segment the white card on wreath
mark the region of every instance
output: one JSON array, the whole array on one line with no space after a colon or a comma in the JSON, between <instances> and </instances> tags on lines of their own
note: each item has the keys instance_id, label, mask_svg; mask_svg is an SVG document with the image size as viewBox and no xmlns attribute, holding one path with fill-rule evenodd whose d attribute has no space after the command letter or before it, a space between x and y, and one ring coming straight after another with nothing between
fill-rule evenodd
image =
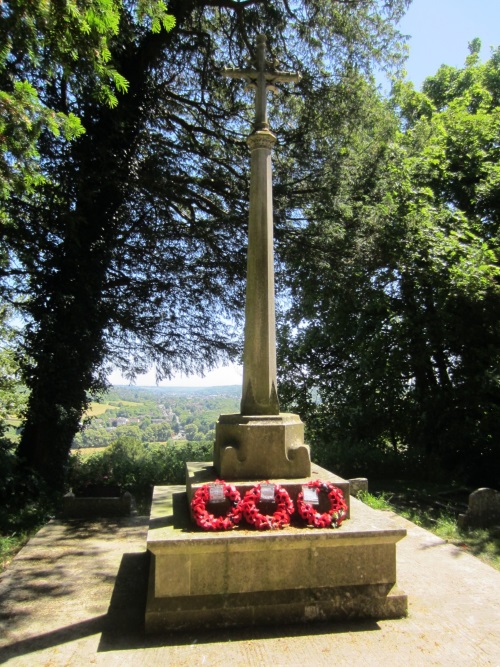
<instances>
[{"instance_id":1,"label":"white card on wreath","mask_svg":"<svg viewBox=\"0 0 500 667\"><path fill-rule=\"evenodd\" d=\"M319 505L319 500L317 488L306 486L302 487L304 502L313 505Z\"/></svg>"},{"instance_id":2,"label":"white card on wreath","mask_svg":"<svg viewBox=\"0 0 500 667\"><path fill-rule=\"evenodd\" d=\"M209 501L213 503L225 502L224 487L222 484L214 484L209 487Z\"/></svg>"},{"instance_id":3,"label":"white card on wreath","mask_svg":"<svg viewBox=\"0 0 500 667\"><path fill-rule=\"evenodd\" d=\"M274 502L275 496L275 484L261 484L260 488L261 490L261 495L260 497L261 501Z\"/></svg>"}]
</instances>

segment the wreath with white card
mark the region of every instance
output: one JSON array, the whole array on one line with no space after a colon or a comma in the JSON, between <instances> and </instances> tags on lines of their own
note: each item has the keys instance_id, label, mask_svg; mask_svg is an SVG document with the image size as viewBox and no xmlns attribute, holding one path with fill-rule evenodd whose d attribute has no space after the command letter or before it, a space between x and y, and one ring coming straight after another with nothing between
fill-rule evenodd
<instances>
[{"instance_id":1,"label":"wreath with white card","mask_svg":"<svg viewBox=\"0 0 500 667\"><path fill-rule=\"evenodd\" d=\"M229 530L234 529L242 519L241 498L239 492L233 484L228 484L221 480L216 480L214 484L205 484L196 489L191 501L191 508L193 517L197 525L205 530ZM217 516L207 510L207 505L212 504L212 508L217 504L227 503L228 500L228 507L226 513Z\"/></svg>"},{"instance_id":2,"label":"wreath with white card","mask_svg":"<svg viewBox=\"0 0 500 667\"><path fill-rule=\"evenodd\" d=\"M256 485L246 493L241 503L242 512L247 523L254 526L259 530L276 529L282 528L290 523L291 514L294 512L294 506L286 489L277 484L271 484L268 482L263 482ZM258 505L263 502L275 504L276 508L272 514L264 514L260 512Z\"/></svg>"},{"instance_id":3,"label":"wreath with white card","mask_svg":"<svg viewBox=\"0 0 500 667\"><path fill-rule=\"evenodd\" d=\"M339 527L342 522L347 516L347 506L341 489L328 482L324 482L320 480L313 480L304 485L299 493L296 502L298 514L306 521L308 525L319 528L330 527ZM319 505L319 493L326 493L331 508L325 512L320 512L314 507Z\"/></svg>"}]
</instances>

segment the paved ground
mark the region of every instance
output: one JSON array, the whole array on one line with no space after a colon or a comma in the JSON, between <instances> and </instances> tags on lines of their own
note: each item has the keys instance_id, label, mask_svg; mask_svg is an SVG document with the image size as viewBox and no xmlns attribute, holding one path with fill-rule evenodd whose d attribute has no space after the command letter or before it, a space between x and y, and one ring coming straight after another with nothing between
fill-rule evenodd
<instances>
[{"instance_id":1,"label":"paved ground","mask_svg":"<svg viewBox=\"0 0 500 667\"><path fill-rule=\"evenodd\" d=\"M160 640L144 637L142 630L148 564L145 549L147 518L137 518L91 522L52 522L42 529L17 556L0 579L0 662L14 666L49 667L89 665L114 666L251 666L294 667L315 666L419 667L425 665L500 666L500 572L396 515L392 515L394 523L407 529L409 535L398 544L398 584L409 596L409 617L398 621L335 623L179 635Z\"/></svg>"}]
</instances>

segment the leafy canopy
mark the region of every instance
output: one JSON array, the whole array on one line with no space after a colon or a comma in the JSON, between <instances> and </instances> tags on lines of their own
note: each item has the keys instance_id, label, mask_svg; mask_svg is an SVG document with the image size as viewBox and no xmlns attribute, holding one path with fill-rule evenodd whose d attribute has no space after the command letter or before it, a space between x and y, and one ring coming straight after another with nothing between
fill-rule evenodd
<instances>
[{"instance_id":1,"label":"leafy canopy","mask_svg":"<svg viewBox=\"0 0 500 667\"><path fill-rule=\"evenodd\" d=\"M282 328L283 395L304 414L311 427L319 455L331 466L341 457L345 474L362 473L371 464L378 474L387 474L392 466L411 473L445 470L473 479L493 483L499 458L498 427L500 339L499 244L500 57L497 49L485 64L478 61L478 42L473 42L464 68L443 67L416 92L410 83L399 83L390 102L384 102L365 84L353 125L318 148L320 196L313 195L294 226L283 254L290 268L286 279L293 298Z\"/></svg>"}]
</instances>

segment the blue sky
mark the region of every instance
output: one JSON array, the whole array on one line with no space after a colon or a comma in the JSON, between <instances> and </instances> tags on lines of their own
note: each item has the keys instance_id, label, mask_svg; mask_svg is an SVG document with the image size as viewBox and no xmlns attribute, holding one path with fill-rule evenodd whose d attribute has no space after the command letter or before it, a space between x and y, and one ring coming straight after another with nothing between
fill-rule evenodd
<instances>
[{"instance_id":1,"label":"blue sky","mask_svg":"<svg viewBox=\"0 0 500 667\"><path fill-rule=\"evenodd\" d=\"M426 77L435 74L440 65L445 64L459 67L463 65L468 52L468 43L476 37L480 37L482 44L481 56L484 61L490 54L490 47L500 46L500 0L414 0L399 27L402 33L409 36L410 55L406 66L407 77L418 89Z\"/></svg>"},{"instance_id":2,"label":"blue sky","mask_svg":"<svg viewBox=\"0 0 500 667\"><path fill-rule=\"evenodd\" d=\"M399 27L402 33L410 36L409 42L410 52L406 67L408 79L419 89L425 77L435 74L440 65L445 64L458 67L462 67L468 54L468 43L478 36L482 43L481 57L485 61L489 56L491 47L500 46L500 0L414 0ZM195 376L187 377L177 376L173 380L162 382L161 386L209 386L233 384L242 384L242 367L232 366L213 371L202 378ZM155 385L154 371L137 379L137 385L150 386ZM110 377L111 383L126 383L117 372Z\"/></svg>"}]
</instances>

